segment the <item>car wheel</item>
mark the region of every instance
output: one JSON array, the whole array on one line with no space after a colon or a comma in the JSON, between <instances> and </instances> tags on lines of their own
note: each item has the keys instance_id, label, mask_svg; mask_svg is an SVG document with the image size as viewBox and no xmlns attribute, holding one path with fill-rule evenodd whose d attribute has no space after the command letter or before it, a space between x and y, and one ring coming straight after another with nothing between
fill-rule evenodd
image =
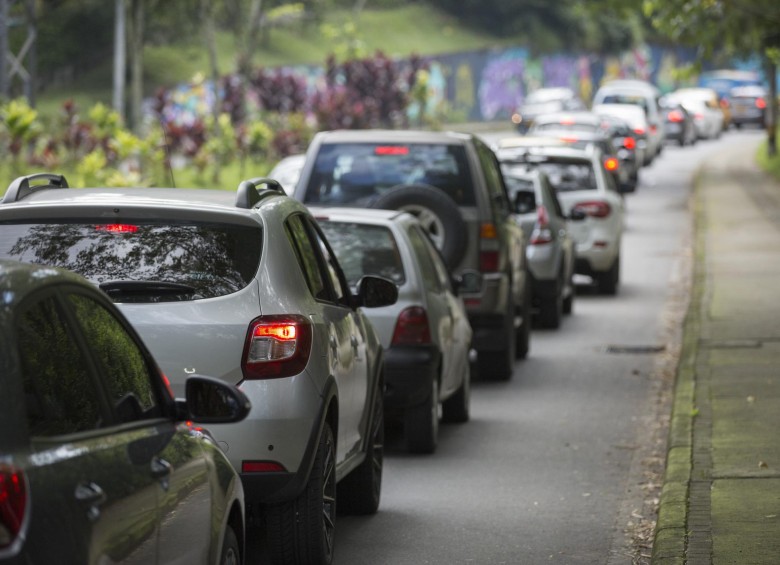
<instances>
[{"instance_id":1,"label":"car wheel","mask_svg":"<svg viewBox=\"0 0 780 565\"><path fill-rule=\"evenodd\" d=\"M232 527L228 524L223 539L222 550L219 565L239 565L242 563L239 543L236 535Z\"/></svg>"},{"instance_id":2,"label":"car wheel","mask_svg":"<svg viewBox=\"0 0 780 565\"><path fill-rule=\"evenodd\" d=\"M564 314L569 315L573 312L573 306L576 293L575 285L573 279L573 275L572 273L565 289L565 295L563 299L563 303L562 308Z\"/></svg>"},{"instance_id":3,"label":"car wheel","mask_svg":"<svg viewBox=\"0 0 780 565\"><path fill-rule=\"evenodd\" d=\"M619 286L620 268L620 256L618 255L609 270L598 275L597 280L599 292L605 295L613 295L617 294L618 284Z\"/></svg>"},{"instance_id":4,"label":"car wheel","mask_svg":"<svg viewBox=\"0 0 780 565\"><path fill-rule=\"evenodd\" d=\"M384 442L385 438L384 427L384 412L383 383L381 380L374 396L373 413L370 430L370 434L364 461L343 480L338 485L339 510L349 514L364 515L376 513L380 503L384 456Z\"/></svg>"},{"instance_id":5,"label":"car wheel","mask_svg":"<svg viewBox=\"0 0 780 565\"><path fill-rule=\"evenodd\" d=\"M457 204L446 193L432 186L420 184L402 185L394 187L370 203L371 207L376 208L406 211L417 217L442 255L447 265L450 269L456 268L465 253L468 241L467 228Z\"/></svg>"},{"instance_id":6,"label":"car wheel","mask_svg":"<svg viewBox=\"0 0 780 565\"><path fill-rule=\"evenodd\" d=\"M414 453L434 453L438 441L439 421L439 395L438 380L434 377L431 384L431 391L429 396L423 404L407 410L404 419L404 433L408 451Z\"/></svg>"},{"instance_id":7,"label":"car wheel","mask_svg":"<svg viewBox=\"0 0 780 565\"><path fill-rule=\"evenodd\" d=\"M464 361L465 367L462 383L458 390L449 398L442 403L442 421L449 423L463 423L468 421L470 417L470 404L471 388L470 363L467 357Z\"/></svg>"},{"instance_id":8,"label":"car wheel","mask_svg":"<svg viewBox=\"0 0 780 565\"><path fill-rule=\"evenodd\" d=\"M523 306L520 313L522 323L520 327L515 330L515 359L525 359L529 353L530 347L530 340L532 320L531 305L531 298L532 294L530 284L528 283L523 299ZM530 275L526 275L527 281Z\"/></svg>"},{"instance_id":9,"label":"car wheel","mask_svg":"<svg viewBox=\"0 0 780 565\"><path fill-rule=\"evenodd\" d=\"M542 297L540 305L539 318L540 325L545 328L556 329L560 326L563 314L563 291L560 281L556 280L550 283L551 290Z\"/></svg>"},{"instance_id":10,"label":"car wheel","mask_svg":"<svg viewBox=\"0 0 780 565\"><path fill-rule=\"evenodd\" d=\"M266 513L269 553L273 564L294 565L310 564L317 565L328 565L332 563L336 513L335 440L330 425L326 423L323 427L310 477L302 493L295 500L269 506Z\"/></svg>"},{"instance_id":11,"label":"car wheel","mask_svg":"<svg viewBox=\"0 0 780 565\"><path fill-rule=\"evenodd\" d=\"M496 351L479 351L478 356L479 370L480 374L490 380L501 381L509 380L513 376L514 363L516 356L515 352L516 340L516 331L513 316L508 316L505 324L506 330L502 333L505 337L504 347L500 350Z\"/></svg>"}]
</instances>

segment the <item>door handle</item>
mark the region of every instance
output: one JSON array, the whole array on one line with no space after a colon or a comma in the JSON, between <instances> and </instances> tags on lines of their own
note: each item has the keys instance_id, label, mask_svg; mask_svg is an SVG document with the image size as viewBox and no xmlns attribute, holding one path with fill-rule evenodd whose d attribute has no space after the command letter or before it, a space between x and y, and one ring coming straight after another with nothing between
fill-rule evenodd
<instances>
[{"instance_id":1,"label":"door handle","mask_svg":"<svg viewBox=\"0 0 780 565\"><path fill-rule=\"evenodd\" d=\"M100 513L99 506L106 502L107 498L106 494L100 486L93 482L85 482L77 484L74 494L75 498L79 503L87 508L87 516L90 521L94 521L99 517Z\"/></svg>"},{"instance_id":2,"label":"door handle","mask_svg":"<svg viewBox=\"0 0 780 565\"><path fill-rule=\"evenodd\" d=\"M151 464L151 473L152 477L159 479L165 478L171 474L173 469L172 465L164 459L157 457L153 457Z\"/></svg>"}]
</instances>

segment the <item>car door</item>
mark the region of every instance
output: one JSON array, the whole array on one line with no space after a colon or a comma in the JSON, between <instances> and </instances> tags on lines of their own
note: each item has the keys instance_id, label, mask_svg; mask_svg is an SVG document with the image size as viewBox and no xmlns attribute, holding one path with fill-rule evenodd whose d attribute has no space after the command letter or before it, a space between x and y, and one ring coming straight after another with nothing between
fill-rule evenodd
<instances>
[{"instance_id":1,"label":"car door","mask_svg":"<svg viewBox=\"0 0 780 565\"><path fill-rule=\"evenodd\" d=\"M129 433L132 439L127 446L128 459L142 473L147 472L154 480L151 486L157 496L158 550L160 563L179 564L208 563L212 536L211 518L212 496L206 459L199 442L199 433L186 424L163 418L158 390L160 379L159 373L124 325L102 304L87 295L71 292L66 295L91 351L119 425L138 430Z\"/></svg>"},{"instance_id":2,"label":"car door","mask_svg":"<svg viewBox=\"0 0 780 565\"><path fill-rule=\"evenodd\" d=\"M41 541L29 545L29 550L39 563L155 563L157 558L157 481L149 467L132 461L133 445L155 433L147 428L124 428L116 424L85 341L60 295L50 293L34 295L23 305L16 317L15 326L23 375L26 418L30 436L30 452L27 473L32 500L31 521L28 539Z\"/></svg>"}]
</instances>

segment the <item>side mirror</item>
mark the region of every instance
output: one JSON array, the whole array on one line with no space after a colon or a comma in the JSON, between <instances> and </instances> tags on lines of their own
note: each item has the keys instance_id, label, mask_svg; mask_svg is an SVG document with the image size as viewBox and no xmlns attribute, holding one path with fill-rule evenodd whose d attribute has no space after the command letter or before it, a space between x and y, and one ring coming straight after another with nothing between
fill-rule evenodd
<instances>
[{"instance_id":1,"label":"side mirror","mask_svg":"<svg viewBox=\"0 0 780 565\"><path fill-rule=\"evenodd\" d=\"M218 379L202 376L194 376L187 379L186 384L186 394L183 408L187 419L197 423L231 423L243 420L248 414L251 408L251 402L241 390Z\"/></svg>"},{"instance_id":2,"label":"side mirror","mask_svg":"<svg viewBox=\"0 0 780 565\"><path fill-rule=\"evenodd\" d=\"M396 284L386 278L370 275L365 275L358 281L357 288L357 294L355 297L355 307L364 307L371 308L387 306L394 304L397 300L398 296L398 288Z\"/></svg>"},{"instance_id":3,"label":"side mirror","mask_svg":"<svg viewBox=\"0 0 780 565\"><path fill-rule=\"evenodd\" d=\"M467 270L453 277L453 284L458 293L477 293L481 291L483 283L483 274L474 270Z\"/></svg>"},{"instance_id":4,"label":"side mirror","mask_svg":"<svg viewBox=\"0 0 780 565\"><path fill-rule=\"evenodd\" d=\"M516 193L513 200L514 208L514 212L521 215L530 213L536 211L536 205L534 193L520 190Z\"/></svg>"},{"instance_id":5,"label":"side mirror","mask_svg":"<svg viewBox=\"0 0 780 565\"><path fill-rule=\"evenodd\" d=\"M587 213L583 210L579 208L573 208L569 214L568 219L572 221L582 221L586 219Z\"/></svg>"}]
</instances>

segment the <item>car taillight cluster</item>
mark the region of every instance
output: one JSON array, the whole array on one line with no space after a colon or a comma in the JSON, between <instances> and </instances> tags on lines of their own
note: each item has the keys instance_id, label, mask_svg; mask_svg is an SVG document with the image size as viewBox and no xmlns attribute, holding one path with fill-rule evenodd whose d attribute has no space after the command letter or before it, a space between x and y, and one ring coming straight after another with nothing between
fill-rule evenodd
<instances>
[{"instance_id":1,"label":"car taillight cluster","mask_svg":"<svg viewBox=\"0 0 780 565\"><path fill-rule=\"evenodd\" d=\"M249 328L242 358L242 370L245 379L267 379L293 376L303 371L309 361L312 339L312 324L307 318L297 315L270 315L259 317L252 321Z\"/></svg>"},{"instance_id":2,"label":"car taillight cluster","mask_svg":"<svg viewBox=\"0 0 780 565\"><path fill-rule=\"evenodd\" d=\"M21 470L8 465L0 464L0 531L6 531L6 535L0 536L0 548L8 547L15 541L21 530L27 506L28 496L25 478Z\"/></svg>"},{"instance_id":3,"label":"car taillight cluster","mask_svg":"<svg viewBox=\"0 0 780 565\"><path fill-rule=\"evenodd\" d=\"M636 140L632 137L628 136L630 137L627 137L623 138L622 144L626 149L633 150L636 148Z\"/></svg>"},{"instance_id":4,"label":"car taillight cluster","mask_svg":"<svg viewBox=\"0 0 780 565\"><path fill-rule=\"evenodd\" d=\"M675 123L679 123L684 121L684 117L682 113L678 110L673 110L668 113L668 120L671 122Z\"/></svg>"},{"instance_id":5,"label":"car taillight cluster","mask_svg":"<svg viewBox=\"0 0 780 565\"><path fill-rule=\"evenodd\" d=\"M616 172L619 168L619 160L613 157L609 157L604 160L605 169L611 172Z\"/></svg>"},{"instance_id":6,"label":"car taillight cluster","mask_svg":"<svg viewBox=\"0 0 780 565\"><path fill-rule=\"evenodd\" d=\"M550 244L553 240L552 232L549 226L549 216L545 206L541 205L537 207L537 221L530 237L530 243L536 245Z\"/></svg>"},{"instance_id":7,"label":"car taillight cluster","mask_svg":"<svg viewBox=\"0 0 780 565\"><path fill-rule=\"evenodd\" d=\"M394 331L392 341L392 345L396 346L401 345L426 345L431 343L431 338L430 327L426 311L423 307L417 306L412 306L405 309L399 314Z\"/></svg>"},{"instance_id":8,"label":"car taillight cluster","mask_svg":"<svg viewBox=\"0 0 780 565\"><path fill-rule=\"evenodd\" d=\"M479 260L479 270L484 273L489 272L495 272L499 270L499 245L498 234L495 225L491 223L483 223L480 227Z\"/></svg>"},{"instance_id":9,"label":"car taillight cluster","mask_svg":"<svg viewBox=\"0 0 780 565\"><path fill-rule=\"evenodd\" d=\"M609 216L611 212L611 207L609 203L604 201L584 201L576 204L573 208L580 210L590 217L599 218L605 218Z\"/></svg>"},{"instance_id":10,"label":"car taillight cluster","mask_svg":"<svg viewBox=\"0 0 780 565\"><path fill-rule=\"evenodd\" d=\"M766 109L767 103L766 105L766 101L762 98L757 98L755 102L756 107L761 110Z\"/></svg>"}]
</instances>

